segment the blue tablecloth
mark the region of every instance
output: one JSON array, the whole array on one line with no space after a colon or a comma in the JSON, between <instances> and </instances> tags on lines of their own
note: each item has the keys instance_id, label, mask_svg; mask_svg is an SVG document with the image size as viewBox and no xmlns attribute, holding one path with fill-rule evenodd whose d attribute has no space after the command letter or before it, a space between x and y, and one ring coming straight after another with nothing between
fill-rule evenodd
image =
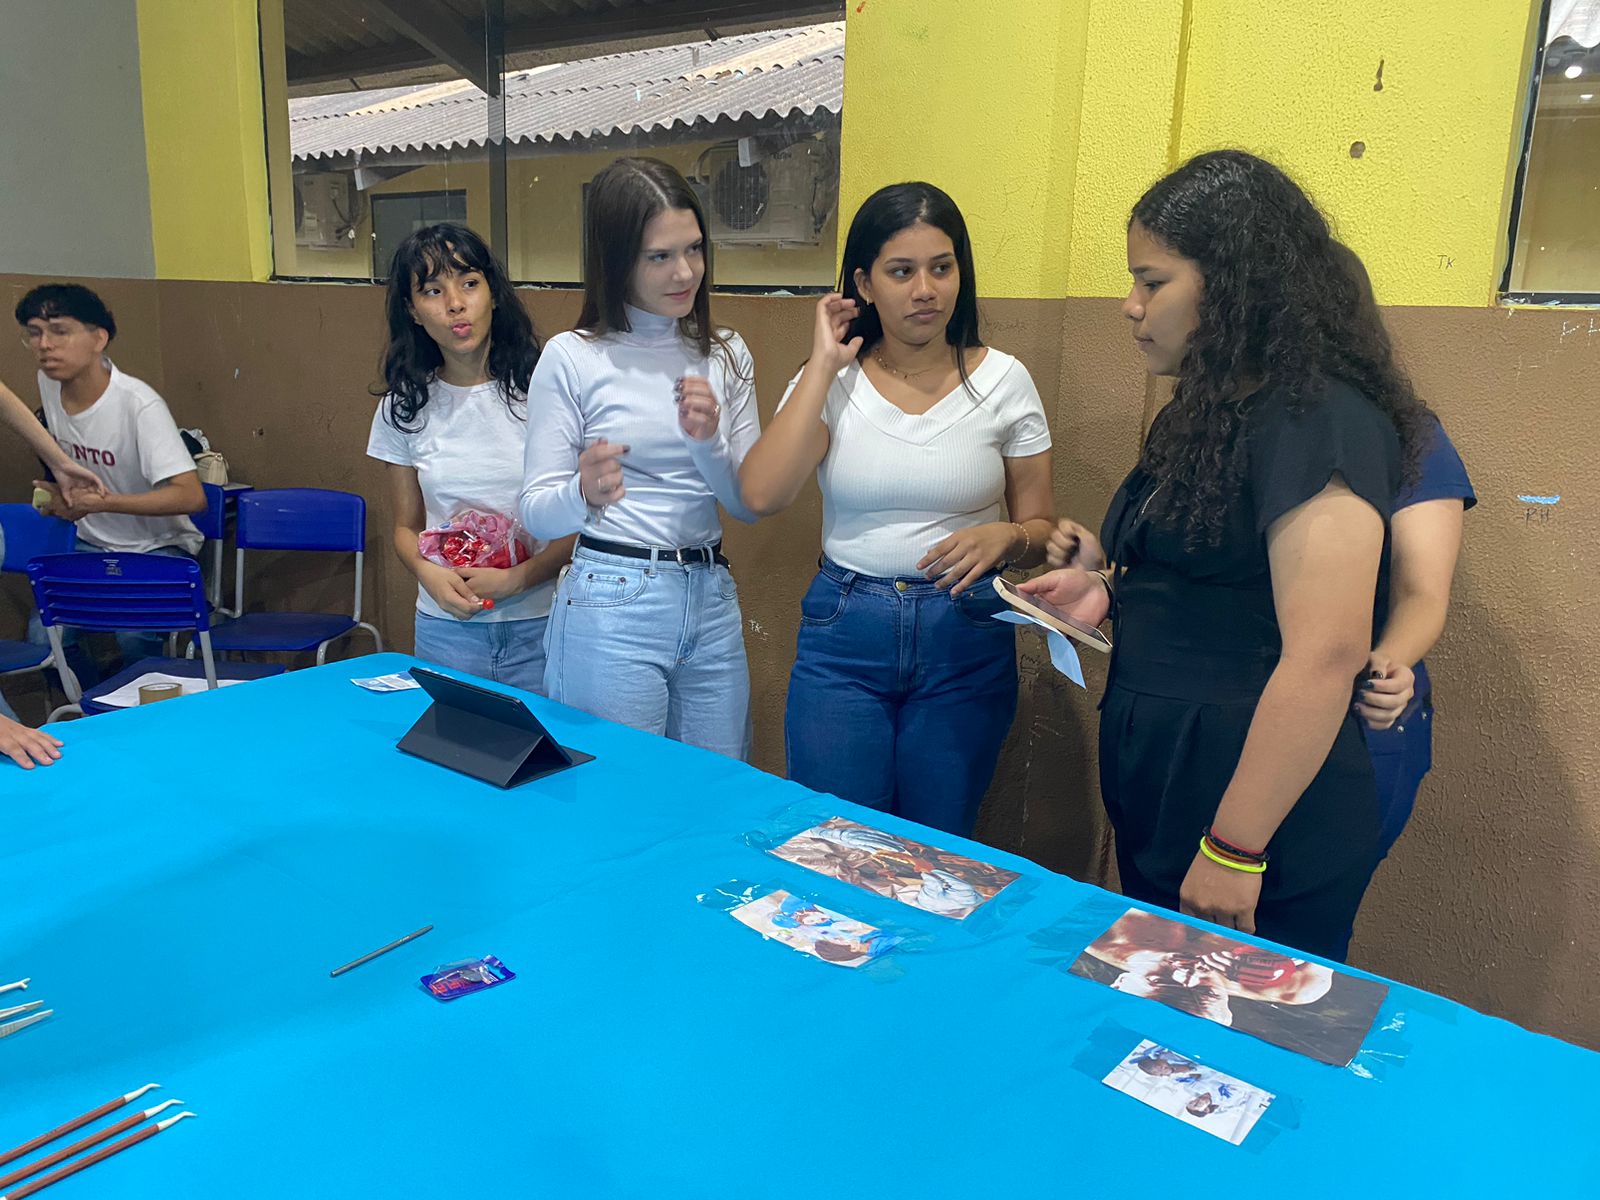
<instances>
[{"instance_id":1,"label":"blue tablecloth","mask_svg":"<svg viewBox=\"0 0 1600 1200\"><path fill-rule=\"evenodd\" d=\"M1086 944L1126 907L1120 899L987 848L929 838L1025 873L1035 884L1006 918L964 926L813 875L749 847L743 839L800 801L927 838L925 830L837 803L740 764L529 699L557 737L598 761L506 793L397 752L395 742L427 704L423 693L369 694L348 681L412 664L390 653L63 726L65 759L45 771L0 767L0 982L32 975L33 989L0 1000L46 999L57 1016L0 1043L0 1150L150 1080L186 1102L200 1117L48 1191L50 1198L448 1195L568 1197L1041 1196L1232 1190L1304 1200L1376 1196L1592 1194L1599 1157L1590 1114L1600 1056L1396 985L1379 1021L1404 1013L1408 1050L1367 1079L1041 965L1030 933L1073 919ZM1236 1148L1113 1092L1073 1064L1109 1020L1293 1100L1299 1126ZM928 933L888 983L794 953L694 900L728 879L775 880L816 892L853 915ZM421 992L417 978L444 960L495 953L519 974L509 985L443 1005ZM336 980L329 969L429 922L434 932Z\"/></svg>"}]
</instances>

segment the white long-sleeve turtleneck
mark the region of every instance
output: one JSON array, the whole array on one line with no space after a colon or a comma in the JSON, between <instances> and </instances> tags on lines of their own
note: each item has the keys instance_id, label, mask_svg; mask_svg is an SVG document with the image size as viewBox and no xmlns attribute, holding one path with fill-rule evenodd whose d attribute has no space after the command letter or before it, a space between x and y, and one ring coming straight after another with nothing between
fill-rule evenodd
<instances>
[{"instance_id":1,"label":"white long-sleeve turtleneck","mask_svg":"<svg viewBox=\"0 0 1600 1200\"><path fill-rule=\"evenodd\" d=\"M709 359L679 334L677 321L628 306L629 330L591 339L576 331L556 335L544 348L527 387L528 423L520 512L523 524L535 538L551 540L576 532L634 545L668 548L709 544L721 538L718 501L739 520L754 521L755 515L743 504L738 481L739 466L760 434L751 355L739 335L730 333L726 352L714 344ZM601 438L631 447L622 459L624 499L601 510L588 507L581 493L577 465L581 450ZM686 375L708 378L722 408L716 434L703 443L689 438L679 429L675 385Z\"/></svg>"}]
</instances>

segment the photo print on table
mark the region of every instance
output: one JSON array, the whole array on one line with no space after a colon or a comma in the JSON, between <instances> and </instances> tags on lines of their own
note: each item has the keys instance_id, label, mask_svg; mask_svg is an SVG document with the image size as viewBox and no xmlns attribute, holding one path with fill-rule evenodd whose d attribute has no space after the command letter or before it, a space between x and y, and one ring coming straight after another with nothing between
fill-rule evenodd
<instances>
[{"instance_id":1,"label":"photo print on table","mask_svg":"<svg viewBox=\"0 0 1600 1200\"><path fill-rule=\"evenodd\" d=\"M891 834L836 816L793 837L769 851L776 856L823 875L831 877L922 910L955 919L965 918L1019 878L1020 874Z\"/></svg>"},{"instance_id":2,"label":"photo print on table","mask_svg":"<svg viewBox=\"0 0 1600 1200\"><path fill-rule=\"evenodd\" d=\"M1242 1143L1276 1096L1226 1074L1201 1065L1148 1039L1141 1041L1127 1057L1102 1079L1105 1084L1147 1105L1235 1145Z\"/></svg>"},{"instance_id":3,"label":"photo print on table","mask_svg":"<svg viewBox=\"0 0 1600 1200\"><path fill-rule=\"evenodd\" d=\"M1348 1065L1360 1049L1387 994L1388 986L1267 948L1131 908L1076 958L1069 972L1131 995L1147 998L1248 1034L1319 1061L1340 1067Z\"/></svg>"},{"instance_id":4,"label":"photo print on table","mask_svg":"<svg viewBox=\"0 0 1600 1200\"><path fill-rule=\"evenodd\" d=\"M853 968L861 966L886 953L900 942L900 938L781 890L777 890L730 910L730 916L767 938L830 963Z\"/></svg>"}]
</instances>

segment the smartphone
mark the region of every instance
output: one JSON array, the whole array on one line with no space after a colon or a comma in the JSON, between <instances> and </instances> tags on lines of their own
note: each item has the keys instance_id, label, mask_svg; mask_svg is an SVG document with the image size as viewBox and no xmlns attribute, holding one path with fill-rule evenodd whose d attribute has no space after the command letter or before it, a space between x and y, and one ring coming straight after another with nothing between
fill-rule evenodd
<instances>
[{"instance_id":1,"label":"smartphone","mask_svg":"<svg viewBox=\"0 0 1600 1200\"><path fill-rule=\"evenodd\" d=\"M1099 651L1109 653L1113 643L1098 629L1071 616L1062 609L1039 597L1020 593L1016 587L999 575L993 578L994 589L1011 607L1022 613L1038 619L1077 641Z\"/></svg>"}]
</instances>

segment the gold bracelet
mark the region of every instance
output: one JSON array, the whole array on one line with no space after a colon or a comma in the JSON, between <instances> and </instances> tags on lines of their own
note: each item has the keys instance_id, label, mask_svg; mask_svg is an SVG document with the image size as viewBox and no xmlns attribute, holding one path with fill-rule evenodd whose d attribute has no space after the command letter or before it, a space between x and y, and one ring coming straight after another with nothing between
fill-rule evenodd
<instances>
[{"instance_id":1,"label":"gold bracelet","mask_svg":"<svg viewBox=\"0 0 1600 1200\"><path fill-rule=\"evenodd\" d=\"M1014 562L1026 557L1031 552L1031 535L1024 524L1015 522L1010 523L1017 528L1023 533L1025 541L1024 550L1010 561Z\"/></svg>"},{"instance_id":2,"label":"gold bracelet","mask_svg":"<svg viewBox=\"0 0 1600 1200\"><path fill-rule=\"evenodd\" d=\"M1201 852L1211 861L1221 866L1238 871L1255 874L1263 874L1266 869L1266 863L1251 865L1231 860L1223 857L1212 850L1206 837L1202 836L1199 844Z\"/></svg>"}]
</instances>

